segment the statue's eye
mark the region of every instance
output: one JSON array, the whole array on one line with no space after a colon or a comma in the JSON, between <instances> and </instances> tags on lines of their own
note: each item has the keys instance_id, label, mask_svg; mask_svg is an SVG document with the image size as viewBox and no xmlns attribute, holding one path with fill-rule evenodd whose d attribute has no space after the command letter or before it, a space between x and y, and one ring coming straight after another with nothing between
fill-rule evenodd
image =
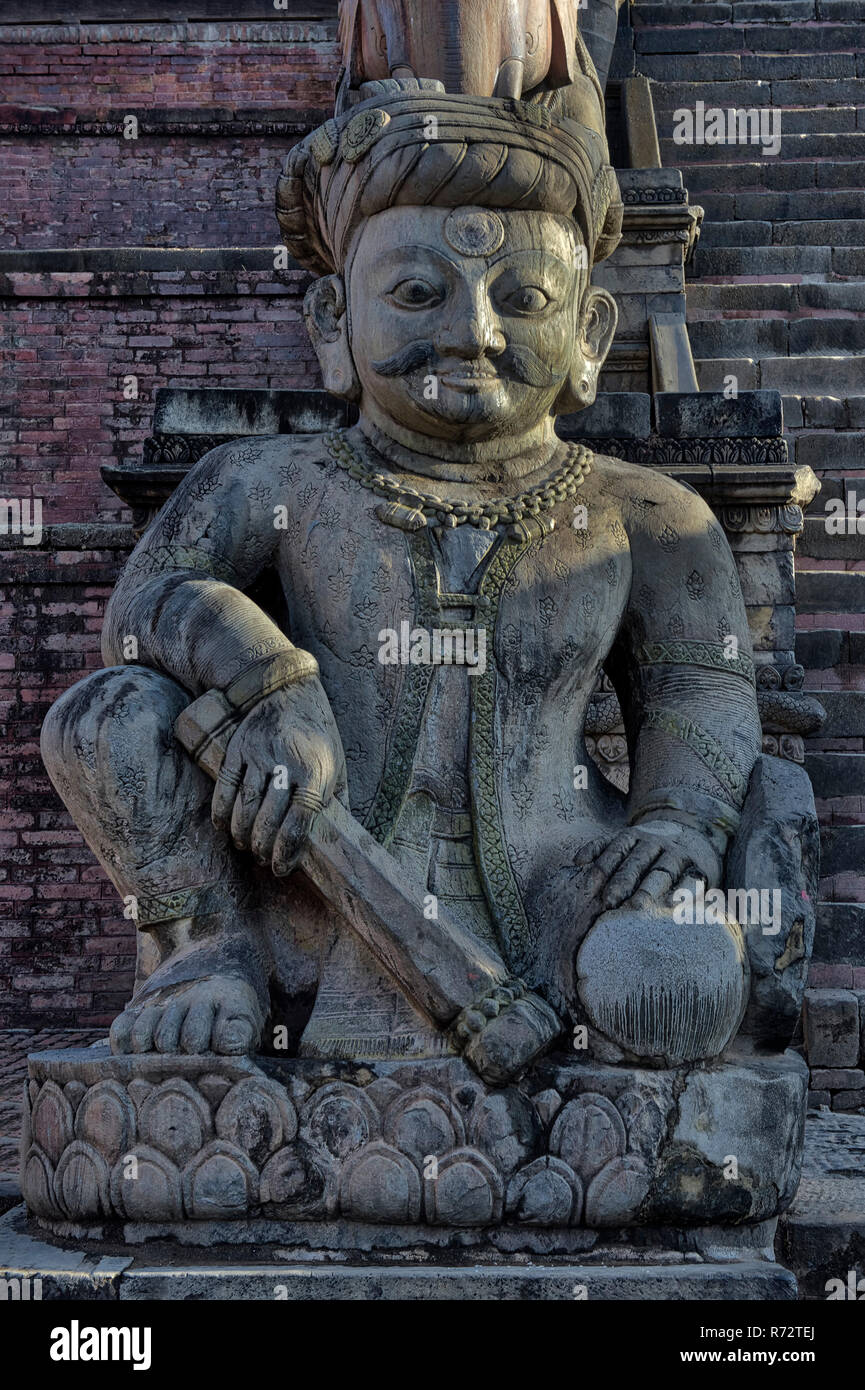
<instances>
[{"instance_id":1,"label":"statue's eye","mask_svg":"<svg viewBox=\"0 0 865 1390\"><path fill-rule=\"evenodd\" d=\"M504 297L504 307L511 312L526 314L538 314L544 311L551 302L550 297L537 286L523 286Z\"/></svg>"},{"instance_id":2,"label":"statue's eye","mask_svg":"<svg viewBox=\"0 0 865 1390\"><path fill-rule=\"evenodd\" d=\"M400 307L411 309L420 309L432 306L439 303L442 297L441 292L433 285L420 277L412 277L404 280L398 284L390 291L389 298Z\"/></svg>"}]
</instances>

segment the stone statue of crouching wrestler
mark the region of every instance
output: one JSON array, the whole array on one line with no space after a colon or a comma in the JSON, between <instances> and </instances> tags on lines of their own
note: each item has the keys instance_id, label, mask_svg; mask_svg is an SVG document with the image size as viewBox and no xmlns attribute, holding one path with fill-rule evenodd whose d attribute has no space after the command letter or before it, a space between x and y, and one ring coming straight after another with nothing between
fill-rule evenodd
<instances>
[{"instance_id":1,"label":"stone statue of crouching wrestler","mask_svg":"<svg viewBox=\"0 0 865 1390\"><path fill-rule=\"evenodd\" d=\"M665 1067L719 1056L739 1030L751 996L749 950L736 920L680 924L671 906L676 890L736 881L730 853L762 758L750 638L734 562L719 522L696 493L661 474L561 441L554 419L591 403L616 324L614 300L591 283L591 267L616 247L622 210L603 131L522 103L377 83L374 97L318 130L291 153L278 190L278 217L291 252L315 273L305 312L327 390L358 403L359 424L336 434L239 440L212 451L193 469L140 541L110 600L102 642L106 667L65 693L46 718L42 753L60 796L153 946L149 971L110 1033L114 1052L250 1054L269 1047L277 1024L302 1056L429 1057L459 1050L461 1037L434 1024L328 907L298 867L319 818L338 803L386 849L430 904L430 942L439 908L560 1021L554 1033L585 1023L595 1058ZM587 708L601 670L610 674L624 711L632 771L627 797L600 775L583 742ZM189 705L211 695L233 712L220 767L189 752L174 731ZM391 637L401 633L471 632L485 662L417 660ZM762 1021L763 1034L789 1037L798 1004L792 988Z\"/></svg>"}]
</instances>

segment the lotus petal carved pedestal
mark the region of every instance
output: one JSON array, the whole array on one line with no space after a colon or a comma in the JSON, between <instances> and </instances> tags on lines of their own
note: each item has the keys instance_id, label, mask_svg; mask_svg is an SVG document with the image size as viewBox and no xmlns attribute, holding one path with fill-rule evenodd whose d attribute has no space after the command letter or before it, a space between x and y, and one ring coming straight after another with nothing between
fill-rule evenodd
<instances>
[{"instance_id":1,"label":"lotus petal carved pedestal","mask_svg":"<svg viewBox=\"0 0 865 1390\"><path fill-rule=\"evenodd\" d=\"M600 1243L658 1244L663 1226L676 1224L679 1246L767 1244L766 1226L792 1198L799 1175L806 1067L795 1054L660 1071L582 1062L563 1055L546 1059L514 1086L486 1087L461 1059L357 1064L264 1058L235 1060L210 1056L113 1056L102 1046L87 1050L43 1053L30 1059L21 1183L28 1206L50 1231L140 1241L150 1236L177 1236L186 1244L264 1240L333 1250L468 1246L564 1254ZM698 1229L724 1226L724 1236Z\"/></svg>"}]
</instances>

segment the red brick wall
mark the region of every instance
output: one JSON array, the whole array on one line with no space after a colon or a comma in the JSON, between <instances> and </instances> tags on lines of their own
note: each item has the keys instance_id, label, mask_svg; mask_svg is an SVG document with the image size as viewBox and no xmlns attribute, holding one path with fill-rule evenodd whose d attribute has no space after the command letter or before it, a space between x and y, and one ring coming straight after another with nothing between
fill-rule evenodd
<instances>
[{"instance_id":1,"label":"red brick wall","mask_svg":"<svg viewBox=\"0 0 865 1390\"><path fill-rule=\"evenodd\" d=\"M26 135L0 141L0 248L38 250L61 247L184 246L261 246L277 239L273 207L275 186L284 156L296 136L199 135L163 134L142 123L138 140L126 142L122 136L65 135L50 137ZM28 125L27 113L15 109L19 127Z\"/></svg>"},{"instance_id":2,"label":"red brick wall","mask_svg":"<svg viewBox=\"0 0 865 1390\"><path fill-rule=\"evenodd\" d=\"M108 1023L128 996L134 963L134 940L120 912L118 898L50 788L39 755L39 730L46 708L72 682L99 665L100 616L124 552L17 550L0 552L0 571L13 581L0 589L2 648L0 659L0 721L5 732L0 749L0 1014L3 1026L100 1026Z\"/></svg>"},{"instance_id":3,"label":"red brick wall","mask_svg":"<svg viewBox=\"0 0 865 1390\"><path fill-rule=\"evenodd\" d=\"M160 270L145 272L12 273L0 278L0 360L13 377L13 397L3 408L2 431L6 464L0 479L4 496L40 496L45 524L124 520L123 504L101 481L99 470L102 463L131 461L150 432L155 391L162 386L305 387L320 385L315 360L302 321L300 302L309 278L303 272L233 271ZM124 381L129 375L137 378L138 399L124 399Z\"/></svg>"},{"instance_id":4,"label":"red brick wall","mask_svg":"<svg viewBox=\"0 0 865 1390\"><path fill-rule=\"evenodd\" d=\"M129 23L10 26L0 36L0 88L4 102L90 109L95 107L121 110L163 106L168 108L280 106L325 107L330 104L339 61L334 22L275 21L265 20L207 23Z\"/></svg>"},{"instance_id":5,"label":"red brick wall","mask_svg":"<svg viewBox=\"0 0 865 1390\"><path fill-rule=\"evenodd\" d=\"M104 604L131 540L127 510L101 480L100 465L134 459L151 428L154 393L161 386L307 387L320 384L299 311L307 276L270 269L278 231L271 204L283 154L331 99L337 62L333 23L276 22L6 26L0 21L0 241L0 497L41 498L45 535L38 548L0 534L0 1027L107 1026L128 997L134 970L134 935L114 892L50 787L37 751L40 723L51 701L87 671L100 665L99 638ZM78 270L52 270L45 254L113 247L113 256ZM159 269L123 247L180 248L188 252ZM189 266L189 248L258 247L241 258L201 257L202 269ZM138 115L138 139L123 139L124 115ZM138 377L138 399L124 399L124 376Z\"/></svg>"}]
</instances>

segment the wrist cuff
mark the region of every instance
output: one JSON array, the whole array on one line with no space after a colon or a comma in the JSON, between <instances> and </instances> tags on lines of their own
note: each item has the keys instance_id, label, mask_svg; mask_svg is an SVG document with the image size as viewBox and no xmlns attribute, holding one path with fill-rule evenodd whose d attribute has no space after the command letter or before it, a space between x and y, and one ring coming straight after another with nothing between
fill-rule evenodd
<instances>
[{"instance_id":1,"label":"wrist cuff","mask_svg":"<svg viewBox=\"0 0 865 1390\"><path fill-rule=\"evenodd\" d=\"M717 837L722 837L722 849L730 837L736 833L741 820L741 814L726 802L702 793L674 788L664 788L641 800L639 805L632 808L629 817L629 824L634 825L650 819L672 819L701 832L717 844Z\"/></svg>"},{"instance_id":2,"label":"wrist cuff","mask_svg":"<svg viewBox=\"0 0 865 1390\"><path fill-rule=\"evenodd\" d=\"M319 667L314 657L295 647L253 664L233 680L226 690L212 689L201 696L183 711L174 724L174 735L200 767L215 779L223 764L229 743L239 724L260 701L276 691L319 674Z\"/></svg>"}]
</instances>

